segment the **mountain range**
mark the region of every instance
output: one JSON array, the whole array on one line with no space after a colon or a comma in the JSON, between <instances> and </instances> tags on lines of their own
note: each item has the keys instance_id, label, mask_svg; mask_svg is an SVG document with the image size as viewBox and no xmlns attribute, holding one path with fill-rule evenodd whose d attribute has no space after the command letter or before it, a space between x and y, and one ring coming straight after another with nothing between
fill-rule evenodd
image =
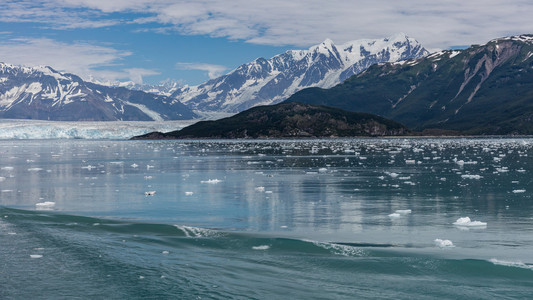
<instances>
[{"instance_id":1,"label":"mountain range","mask_svg":"<svg viewBox=\"0 0 533 300\"><path fill-rule=\"evenodd\" d=\"M151 121L192 119L198 116L181 103L165 96L127 89L123 87L111 87L88 82L75 75L56 71L50 67L23 67L0 63L0 118L75 121L85 120L90 121L113 121L117 120L130 121Z\"/></svg>"},{"instance_id":2,"label":"mountain range","mask_svg":"<svg viewBox=\"0 0 533 300\"><path fill-rule=\"evenodd\" d=\"M398 62L376 64L359 74L330 89L309 88L296 93L286 101L332 106L352 111L374 113L402 123L415 130L427 130L432 129L461 131L470 134L533 134L533 35L520 35L493 40L483 45L475 45L463 50L448 50L434 53L426 57Z\"/></svg>"},{"instance_id":3,"label":"mountain range","mask_svg":"<svg viewBox=\"0 0 533 300\"><path fill-rule=\"evenodd\" d=\"M359 73L374 64L384 62L393 62L425 56L429 53L418 41L403 34L398 34L392 37L375 40L357 40L337 46L329 39L306 50L291 50L268 59L259 58L251 62L240 66L226 75L208 81L197 86L184 86L173 93L172 97L194 110L203 111L221 111L233 113L239 112L258 105L267 105L279 103L301 89L312 87L330 88Z\"/></svg>"}]
</instances>

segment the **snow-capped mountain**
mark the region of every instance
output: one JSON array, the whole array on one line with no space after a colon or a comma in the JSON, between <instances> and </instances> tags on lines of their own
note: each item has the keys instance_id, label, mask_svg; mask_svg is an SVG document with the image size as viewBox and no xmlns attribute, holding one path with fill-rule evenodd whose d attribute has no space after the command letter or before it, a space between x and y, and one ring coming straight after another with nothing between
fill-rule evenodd
<instances>
[{"instance_id":1,"label":"snow-capped mountain","mask_svg":"<svg viewBox=\"0 0 533 300\"><path fill-rule=\"evenodd\" d=\"M422 58L391 63L378 64L330 89L310 88L296 93L286 101L331 106L351 111L377 114L404 124L414 130L430 130L428 134L438 134L450 129L454 135L460 132L475 135L501 135L510 134L533 135L533 35L525 34L495 39L483 45L475 45L463 50L446 50L429 55Z\"/></svg>"},{"instance_id":2,"label":"snow-capped mountain","mask_svg":"<svg viewBox=\"0 0 533 300\"><path fill-rule=\"evenodd\" d=\"M123 87L132 90L141 91L158 95L170 97L174 92L183 87L182 83L178 81L168 80L159 84L141 84L130 81L123 82L117 81L109 81L103 82L98 80L91 78L87 81L97 84L112 87Z\"/></svg>"},{"instance_id":3,"label":"snow-capped mountain","mask_svg":"<svg viewBox=\"0 0 533 300\"><path fill-rule=\"evenodd\" d=\"M200 111L214 111L239 112L258 105L274 104L283 101L294 93L307 87L315 87L330 88L342 82L351 76L359 73L374 64L382 62L393 62L411 58L417 58L428 54L427 50L422 47L419 42L403 34L398 34L394 36L379 40L358 40L336 46L329 38L319 45L311 47L307 50L292 50L268 59L259 58L251 62L240 66L228 74L196 86L186 86L176 91L172 96L192 109Z\"/></svg>"},{"instance_id":4,"label":"snow-capped mountain","mask_svg":"<svg viewBox=\"0 0 533 300\"><path fill-rule=\"evenodd\" d=\"M120 87L110 87L84 81L76 75L59 72L47 66L37 67L24 67L0 63L0 118L53 120L70 121L88 120L95 121L129 120L128 121L175 120L190 119L197 116L180 102L166 97L140 91L134 91Z\"/></svg>"}]
</instances>

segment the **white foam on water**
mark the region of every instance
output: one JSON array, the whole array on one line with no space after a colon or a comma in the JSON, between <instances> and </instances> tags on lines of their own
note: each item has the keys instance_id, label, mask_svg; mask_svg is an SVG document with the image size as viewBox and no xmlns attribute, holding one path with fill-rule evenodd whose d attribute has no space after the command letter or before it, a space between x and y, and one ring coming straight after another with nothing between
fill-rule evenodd
<instances>
[{"instance_id":1,"label":"white foam on water","mask_svg":"<svg viewBox=\"0 0 533 300\"><path fill-rule=\"evenodd\" d=\"M14 167L8 166L7 166L0 168L0 169L6 171L10 171L14 170Z\"/></svg>"},{"instance_id":2,"label":"white foam on water","mask_svg":"<svg viewBox=\"0 0 533 300\"><path fill-rule=\"evenodd\" d=\"M2 182L6 180L6 177L0 177L0 182Z\"/></svg>"},{"instance_id":3,"label":"white foam on water","mask_svg":"<svg viewBox=\"0 0 533 300\"><path fill-rule=\"evenodd\" d=\"M219 233L215 231L203 228L179 225L173 225L184 233L186 237L210 237L219 235Z\"/></svg>"},{"instance_id":4,"label":"white foam on water","mask_svg":"<svg viewBox=\"0 0 533 300\"><path fill-rule=\"evenodd\" d=\"M472 220L468 217L463 217L459 218L452 224L457 226L472 227L486 227L487 225L487 223L486 222L476 221L470 221Z\"/></svg>"},{"instance_id":5,"label":"white foam on water","mask_svg":"<svg viewBox=\"0 0 533 300\"><path fill-rule=\"evenodd\" d=\"M266 250L270 249L270 246L268 245L262 245L258 246L253 246L252 249L255 250Z\"/></svg>"},{"instance_id":6,"label":"white foam on water","mask_svg":"<svg viewBox=\"0 0 533 300\"><path fill-rule=\"evenodd\" d=\"M221 180L217 179L210 179L206 181L201 181L201 183L212 184L217 184L221 182Z\"/></svg>"},{"instance_id":7,"label":"white foam on water","mask_svg":"<svg viewBox=\"0 0 533 300\"><path fill-rule=\"evenodd\" d=\"M33 172L37 172L43 170L42 168L29 168L28 171Z\"/></svg>"},{"instance_id":8,"label":"white foam on water","mask_svg":"<svg viewBox=\"0 0 533 300\"><path fill-rule=\"evenodd\" d=\"M402 217L401 216L400 213L392 213L387 216L393 219Z\"/></svg>"},{"instance_id":9,"label":"white foam on water","mask_svg":"<svg viewBox=\"0 0 533 300\"><path fill-rule=\"evenodd\" d=\"M406 209L402 210L396 210L395 213L402 214L408 214L412 213L412 210L410 209Z\"/></svg>"},{"instance_id":10,"label":"white foam on water","mask_svg":"<svg viewBox=\"0 0 533 300\"><path fill-rule=\"evenodd\" d=\"M524 189L517 189L512 191L514 193L524 193L527 191Z\"/></svg>"},{"instance_id":11,"label":"white foam on water","mask_svg":"<svg viewBox=\"0 0 533 300\"><path fill-rule=\"evenodd\" d=\"M260 187L256 187L255 190L256 191L260 192L264 192L265 190L266 189L262 186L258 186Z\"/></svg>"},{"instance_id":12,"label":"white foam on water","mask_svg":"<svg viewBox=\"0 0 533 300\"><path fill-rule=\"evenodd\" d=\"M499 260L495 258L493 258L488 261L496 265L499 265L511 267L515 267L533 270L533 265L529 265L524 263L520 261L511 261Z\"/></svg>"},{"instance_id":13,"label":"white foam on water","mask_svg":"<svg viewBox=\"0 0 533 300\"><path fill-rule=\"evenodd\" d=\"M338 255L354 257L358 257L365 256L365 251L359 248L353 247L354 246L336 244L332 243L328 243L312 241L307 241L305 242L310 242L317 246L325 249L330 251L334 254Z\"/></svg>"},{"instance_id":14,"label":"white foam on water","mask_svg":"<svg viewBox=\"0 0 533 300\"><path fill-rule=\"evenodd\" d=\"M44 255L36 254L32 254L31 253L30 258L35 259L44 257L42 256Z\"/></svg>"},{"instance_id":15,"label":"white foam on water","mask_svg":"<svg viewBox=\"0 0 533 300\"><path fill-rule=\"evenodd\" d=\"M452 241L448 240L445 240L439 239L438 238L434 240L435 245L441 248L450 248L455 247Z\"/></svg>"}]
</instances>

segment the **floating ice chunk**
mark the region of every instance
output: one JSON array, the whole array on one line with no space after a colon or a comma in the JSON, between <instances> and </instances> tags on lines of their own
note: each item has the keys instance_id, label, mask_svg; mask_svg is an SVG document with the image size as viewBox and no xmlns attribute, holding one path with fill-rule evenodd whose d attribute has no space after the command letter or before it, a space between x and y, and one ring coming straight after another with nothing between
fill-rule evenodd
<instances>
[{"instance_id":1,"label":"floating ice chunk","mask_svg":"<svg viewBox=\"0 0 533 300\"><path fill-rule=\"evenodd\" d=\"M201 181L201 183L214 184L220 183L222 181L218 179L210 179L206 181Z\"/></svg>"},{"instance_id":2,"label":"floating ice chunk","mask_svg":"<svg viewBox=\"0 0 533 300\"><path fill-rule=\"evenodd\" d=\"M4 167L2 167L1 170L10 171L14 170L14 167L8 166Z\"/></svg>"},{"instance_id":3,"label":"floating ice chunk","mask_svg":"<svg viewBox=\"0 0 533 300\"><path fill-rule=\"evenodd\" d=\"M512 191L514 193L524 193L527 191L524 189L517 189Z\"/></svg>"},{"instance_id":4,"label":"floating ice chunk","mask_svg":"<svg viewBox=\"0 0 533 300\"><path fill-rule=\"evenodd\" d=\"M52 209L55 205L57 203L50 201L44 201L46 202L35 203L36 209L47 210Z\"/></svg>"},{"instance_id":5,"label":"floating ice chunk","mask_svg":"<svg viewBox=\"0 0 533 300\"><path fill-rule=\"evenodd\" d=\"M262 186L258 186L260 187L256 187L255 190L259 192L264 192L265 190L266 189Z\"/></svg>"},{"instance_id":6,"label":"floating ice chunk","mask_svg":"<svg viewBox=\"0 0 533 300\"><path fill-rule=\"evenodd\" d=\"M389 176L393 178L395 178L399 176L399 174L397 173L392 172L387 174L389 175Z\"/></svg>"},{"instance_id":7,"label":"floating ice chunk","mask_svg":"<svg viewBox=\"0 0 533 300\"><path fill-rule=\"evenodd\" d=\"M416 162L416 160L405 160L405 163L408 164L415 164Z\"/></svg>"},{"instance_id":8,"label":"floating ice chunk","mask_svg":"<svg viewBox=\"0 0 533 300\"><path fill-rule=\"evenodd\" d=\"M253 246L252 249L255 250L266 250L270 249L270 246L268 245L262 245L258 246Z\"/></svg>"},{"instance_id":9,"label":"floating ice chunk","mask_svg":"<svg viewBox=\"0 0 533 300\"><path fill-rule=\"evenodd\" d=\"M436 239L434 241L435 245L441 248L448 248L455 247L452 242L453 241L448 240Z\"/></svg>"},{"instance_id":10,"label":"floating ice chunk","mask_svg":"<svg viewBox=\"0 0 533 300\"><path fill-rule=\"evenodd\" d=\"M90 171L91 170L97 167L90 165L86 165L88 166L83 166L82 169L86 169Z\"/></svg>"},{"instance_id":11,"label":"floating ice chunk","mask_svg":"<svg viewBox=\"0 0 533 300\"><path fill-rule=\"evenodd\" d=\"M406 209L404 210L396 210L395 213L402 214L409 214L413 211L410 209Z\"/></svg>"},{"instance_id":12,"label":"floating ice chunk","mask_svg":"<svg viewBox=\"0 0 533 300\"><path fill-rule=\"evenodd\" d=\"M193 192L187 191L189 192L185 192L186 197L187 196L189 196L193 195Z\"/></svg>"},{"instance_id":13,"label":"floating ice chunk","mask_svg":"<svg viewBox=\"0 0 533 300\"><path fill-rule=\"evenodd\" d=\"M468 174L464 175L461 175L461 178L466 179L474 179L478 180L482 178L483 177L479 175L475 175Z\"/></svg>"},{"instance_id":14,"label":"floating ice chunk","mask_svg":"<svg viewBox=\"0 0 533 300\"><path fill-rule=\"evenodd\" d=\"M265 191L266 194L271 194L274 192L272 191Z\"/></svg>"},{"instance_id":15,"label":"floating ice chunk","mask_svg":"<svg viewBox=\"0 0 533 300\"><path fill-rule=\"evenodd\" d=\"M36 254L32 254L31 253L30 258L35 259L44 257L42 256L44 255Z\"/></svg>"},{"instance_id":16,"label":"floating ice chunk","mask_svg":"<svg viewBox=\"0 0 533 300\"><path fill-rule=\"evenodd\" d=\"M402 217L401 216L401 214L399 213L394 212L396 213L392 213L388 215L389 217L393 219L398 218Z\"/></svg>"},{"instance_id":17,"label":"floating ice chunk","mask_svg":"<svg viewBox=\"0 0 533 300\"><path fill-rule=\"evenodd\" d=\"M29 168L28 171L33 172L37 172L43 170L42 168Z\"/></svg>"},{"instance_id":18,"label":"floating ice chunk","mask_svg":"<svg viewBox=\"0 0 533 300\"><path fill-rule=\"evenodd\" d=\"M6 190L1 190L0 192L2 193L6 193L13 192L13 190L5 189Z\"/></svg>"},{"instance_id":19,"label":"floating ice chunk","mask_svg":"<svg viewBox=\"0 0 533 300\"><path fill-rule=\"evenodd\" d=\"M459 218L452 224L457 226L474 227L483 227L487 226L487 223L486 222L474 221L470 221L472 220L468 217L463 217Z\"/></svg>"},{"instance_id":20,"label":"floating ice chunk","mask_svg":"<svg viewBox=\"0 0 533 300\"><path fill-rule=\"evenodd\" d=\"M169 251L165 250L161 252L163 253L161 254L168 255L169 253Z\"/></svg>"},{"instance_id":21,"label":"floating ice chunk","mask_svg":"<svg viewBox=\"0 0 533 300\"><path fill-rule=\"evenodd\" d=\"M146 197L147 196L152 196L156 194L156 191L148 191L144 193Z\"/></svg>"},{"instance_id":22,"label":"floating ice chunk","mask_svg":"<svg viewBox=\"0 0 533 300\"><path fill-rule=\"evenodd\" d=\"M135 163L134 162L131 166L131 167L136 168L139 166L140 165L138 165Z\"/></svg>"},{"instance_id":23,"label":"floating ice chunk","mask_svg":"<svg viewBox=\"0 0 533 300\"><path fill-rule=\"evenodd\" d=\"M319 168L318 172L319 170L319 173L323 173L327 172L327 168Z\"/></svg>"}]
</instances>

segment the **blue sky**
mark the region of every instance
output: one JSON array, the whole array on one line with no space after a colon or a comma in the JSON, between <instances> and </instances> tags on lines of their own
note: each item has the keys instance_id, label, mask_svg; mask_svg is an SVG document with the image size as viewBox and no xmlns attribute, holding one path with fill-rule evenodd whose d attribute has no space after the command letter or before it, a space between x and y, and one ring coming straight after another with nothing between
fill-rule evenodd
<instances>
[{"instance_id":1,"label":"blue sky","mask_svg":"<svg viewBox=\"0 0 533 300\"><path fill-rule=\"evenodd\" d=\"M269 58L290 49L305 49L328 38L339 44L362 38L381 38L403 32L416 39L430 50L446 49L458 46L484 43L494 38L523 33L533 33L533 1L527 0L494 1L490 0L445 0L441 1L413 0L408 1L396 0L349 1L341 0L318 1L314 0L179 0L1 0L0 5L0 61L20 65L48 65L56 69L101 81L131 81L155 84L168 80L194 85L225 73L258 57Z\"/></svg>"}]
</instances>

